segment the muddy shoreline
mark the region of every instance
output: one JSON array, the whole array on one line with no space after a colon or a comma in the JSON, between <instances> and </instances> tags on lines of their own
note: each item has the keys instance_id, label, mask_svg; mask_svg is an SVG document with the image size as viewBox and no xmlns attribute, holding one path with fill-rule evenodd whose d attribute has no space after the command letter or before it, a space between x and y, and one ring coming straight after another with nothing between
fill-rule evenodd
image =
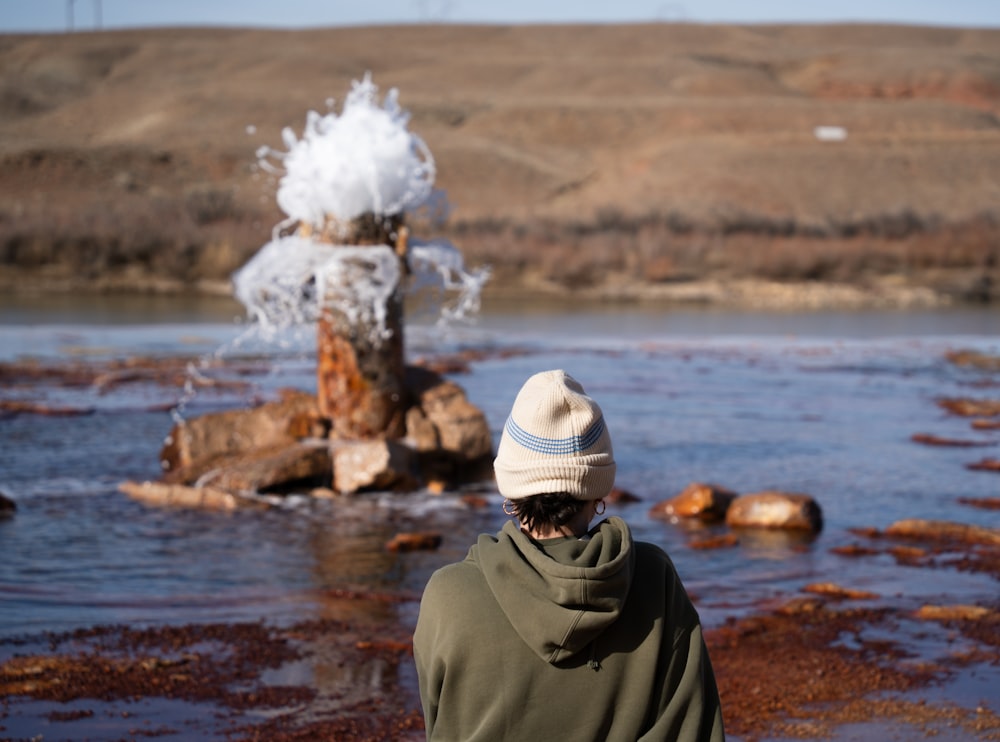
<instances>
[{"instance_id":1,"label":"muddy shoreline","mask_svg":"<svg viewBox=\"0 0 1000 742\"><path fill-rule=\"evenodd\" d=\"M313 619L288 626L269 626L259 623L194 624L148 628L101 626L60 634L28 635L0 640L4 661L0 666L0 737L11 740L33 738L18 731L31 727L85 734L94 726L137 738L192 733L239 740L421 740L423 724L414 683L410 626L398 620ZM708 630L706 636L718 680L729 735L745 740L784 738L823 739L844 725L873 724L872 730L911 728L915 736L991 740L1000 739L1000 718L986 697L974 708L963 707L934 692L958 673L1000 664L1000 600L994 606L924 606L915 611L890 598L857 598L848 590L825 584L762 607L759 613ZM1000 579L1000 554L957 542L895 544L870 533L850 558L868 558L883 549L897 553L900 565L952 569L942 564L959 557ZM415 595L343 594L340 603L416 603ZM903 634L939 637L944 654L915 652ZM166 716L153 700L179 702ZM288 673L281 669L305 664L310 672Z\"/></svg>"}]
</instances>

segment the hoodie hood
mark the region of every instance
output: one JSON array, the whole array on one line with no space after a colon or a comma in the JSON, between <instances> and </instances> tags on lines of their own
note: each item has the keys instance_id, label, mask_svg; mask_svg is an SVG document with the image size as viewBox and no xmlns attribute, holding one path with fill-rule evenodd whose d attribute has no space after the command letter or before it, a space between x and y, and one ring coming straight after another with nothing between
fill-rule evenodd
<instances>
[{"instance_id":1,"label":"hoodie hood","mask_svg":"<svg viewBox=\"0 0 1000 742\"><path fill-rule=\"evenodd\" d=\"M634 552L629 528L621 518L611 517L597 525L585 539L569 538L534 541L520 530L513 521L507 522L497 536L482 535L470 551L468 559L477 564L503 612L523 641L544 660L552 664L566 660L585 648L620 615L631 586L634 568Z\"/></svg>"}]
</instances>

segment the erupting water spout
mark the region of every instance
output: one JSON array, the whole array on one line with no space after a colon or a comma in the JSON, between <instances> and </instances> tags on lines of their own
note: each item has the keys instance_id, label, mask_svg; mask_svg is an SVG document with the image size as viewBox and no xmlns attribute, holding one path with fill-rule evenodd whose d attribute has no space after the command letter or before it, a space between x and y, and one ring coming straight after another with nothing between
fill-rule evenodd
<instances>
[{"instance_id":1,"label":"erupting water spout","mask_svg":"<svg viewBox=\"0 0 1000 742\"><path fill-rule=\"evenodd\" d=\"M257 154L263 167L282 174L276 200L288 218L276 227L273 239L234 276L235 293L253 320L275 331L292 324L317 323L317 389L321 413L331 421L333 435L340 438L396 438L404 435L403 286L424 287L430 283L459 295L449 317L478 309L478 294L488 272L466 272L459 252L445 241L425 243L409 239L405 216L427 205L438 193L434 191L435 164L430 151L420 138L408 130L409 115L399 106L395 89L379 105L377 88L368 76L353 85L340 115L309 113L301 139L288 129L283 132L286 153L264 148ZM284 169L275 168L270 159L276 159Z\"/></svg>"}]
</instances>

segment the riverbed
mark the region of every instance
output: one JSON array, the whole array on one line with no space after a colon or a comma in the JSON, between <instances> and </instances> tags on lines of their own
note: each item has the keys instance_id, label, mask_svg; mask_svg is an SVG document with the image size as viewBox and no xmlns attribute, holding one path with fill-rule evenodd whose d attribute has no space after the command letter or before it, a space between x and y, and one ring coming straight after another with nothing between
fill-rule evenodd
<instances>
[{"instance_id":1,"label":"riverbed","mask_svg":"<svg viewBox=\"0 0 1000 742\"><path fill-rule=\"evenodd\" d=\"M827 582L869 592L899 611L954 604L998 607L996 575L952 568L907 568L884 552L861 560L842 556L866 540L858 534L911 517L1000 528L1000 512L962 504L1000 496L1000 474L968 467L999 452L1000 430L977 430L939 405L941 398L999 398L1000 375L948 360L954 350L1000 355L1000 311L984 308L905 312L744 313L622 306L520 305L493 303L471 324L408 327L407 352L411 360L465 353L469 371L451 376L486 414L496 441L516 391L527 376L542 369L565 368L601 403L614 441L619 487L638 498L607 508L631 523L638 538L658 543L671 554L707 628L719 628L800 595L804 586ZM310 331L263 336L245 325L236 306L222 299L183 303L164 299L21 300L1 307L0 360L64 365L128 357L191 357L191 372L247 384L196 390L161 384L126 384L113 391L48 382L3 390L4 397L81 413L59 415L13 414L0 419L0 489L17 504L16 515L0 522L0 661L15 655L43 635L118 624L140 627L259 621L278 626L371 609L342 599L351 594L398 596L399 600L374 602L404 629L414 622L420 590L433 568L462 557L478 532L497 530L505 520L490 482L458 492L368 495L324 500L293 494L268 509L225 513L151 508L130 500L117 489L121 481L157 478L159 448L178 417L253 403L283 387L314 388ZM649 508L698 480L745 493L771 489L810 494L823 508L824 530L814 539L746 535L729 548L697 548L704 538L727 533L724 524L697 529L649 517ZM11 703L0 720L0 736L118 739L123 729L86 718L53 717L50 705ZM997 712L998 666L984 661L929 690L927 699ZM395 532L438 531L444 538L437 551L396 553L384 548ZM963 441L976 446L926 446L913 441L915 433ZM412 671L404 660L397 670L406 703L413 705ZM908 643L919 633L907 628L893 638ZM843 739L873 737L843 726ZM197 734L213 739L213 724L206 720Z\"/></svg>"}]
</instances>

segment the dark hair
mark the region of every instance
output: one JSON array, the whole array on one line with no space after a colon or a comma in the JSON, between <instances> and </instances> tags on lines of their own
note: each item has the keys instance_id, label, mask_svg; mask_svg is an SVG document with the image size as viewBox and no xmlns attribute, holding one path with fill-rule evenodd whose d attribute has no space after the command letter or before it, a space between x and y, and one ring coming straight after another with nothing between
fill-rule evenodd
<instances>
[{"instance_id":1,"label":"dark hair","mask_svg":"<svg viewBox=\"0 0 1000 742\"><path fill-rule=\"evenodd\" d=\"M516 516L529 531L542 530L546 527L550 529L557 529L569 523L583 508L586 502L565 493L550 493L517 499L512 501L513 509Z\"/></svg>"}]
</instances>

